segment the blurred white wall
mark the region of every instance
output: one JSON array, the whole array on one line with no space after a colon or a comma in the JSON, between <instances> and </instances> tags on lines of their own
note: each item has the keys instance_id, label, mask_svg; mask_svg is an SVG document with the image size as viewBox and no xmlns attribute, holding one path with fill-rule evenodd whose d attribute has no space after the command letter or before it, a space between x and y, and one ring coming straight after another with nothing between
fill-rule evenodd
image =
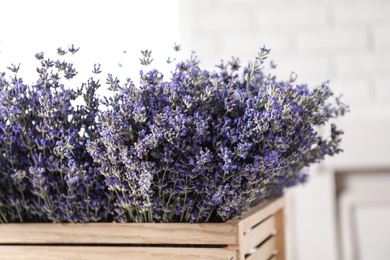
<instances>
[{"instance_id":1,"label":"blurred white wall","mask_svg":"<svg viewBox=\"0 0 390 260\"><path fill-rule=\"evenodd\" d=\"M345 152L312 169L309 183L290 190L287 194L287 242L289 260L386 260L390 259L390 234L385 230L390 230L390 223L385 220L390 218L390 83L390 0L200 0L180 1L180 24L181 42L185 51L195 50L205 68L211 68L222 59L226 60L233 56L241 57L243 65L250 59L254 58L259 48L264 45L272 49L270 57L278 66L277 74L286 80L292 70L300 76L297 81L316 85L329 78L331 88L338 94L343 93L345 102L351 106L351 113L338 121L339 126L345 130L342 146Z\"/></svg>"}]
</instances>

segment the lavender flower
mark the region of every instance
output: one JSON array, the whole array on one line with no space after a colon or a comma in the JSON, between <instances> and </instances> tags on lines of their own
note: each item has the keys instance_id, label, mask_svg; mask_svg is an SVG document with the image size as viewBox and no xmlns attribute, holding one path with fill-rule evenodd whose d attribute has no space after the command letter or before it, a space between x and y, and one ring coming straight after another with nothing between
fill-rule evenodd
<instances>
[{"instance_id":1,"label":"lavender flower","mask_svg":"<svg viewBox=\"0 0 390 260\"><path fill-rule=\"evenodd\" d=\"M68 47L69 53L70 51L73 55L74 54L81 48L76 48L75 49L74 44L70 44L72 45ZM61 50L59 49L57 49L59 53L64 53L59 51Z\"/></svg>"},{"instance_id":2,"label":"lavender flower","mask_svg":"<svg viewBox=\"0 0 390 260\"><path fill-rule=\"evenodd\" d=\"M39 60L45 59L44 58L44 53L42 52L35 54L35 58Z\"/></svg>"},{"instance_id":3,"label":"lavender flower","mask_svg":"<svg viewBox=\"0 0 390 260\"><path fill-rule=\"evenodd\" d=\"M7 79L4 73L0 74L0 222L38 221L71 222L113 221L124 222L209 222L226 221L264 200L281 195L286 188L306 181L307 177L303 169L341 151L340 146L342 132L332 124L329 137L325 138L314 129L349 111L339 98L332 100L333 95L326 81L316 88L294 83L297 76L293 73L288 81L277 80L276 76L265 72L264 62L271 50L262 47L254 60L241 69L240 60L236 58L218 65L219 71L203 71L194 52L187 61L178 62L170 79L166 81L158 70L141 71L138 87L130 80L123 82L109 73L106 82L113 95L99 99L96 92L100 87L99 81L91 78L78 89L67 88L63 79L70 80L78 74L72 63L64 61L44 59L42 52L35 55L40 61L37 83L29 85L15 75ZM145 67L152 62L151 51L145 49L140 60ZM69 52L73 54L80 50L72 45L66 51L58 47L57 52L61 56ZM92 71L95 75L101 73L100 64L95 64ZM14 65L8 68L16 75L20 66ZM74 101L80 98L85 102L75 106ZM277 66L271 62L271 69Z\"/></svg>"},{"instance_id":4,"label":"lavender flower","mask_svg":"<svg viewBox=\"0 0 390 260\"><path fill-rule=\"evenodd\" d=\"M194 55L186 62L179 62L169 81L165 81L158 71L141 72L141 85L137 88L133 83L122 85L110 73L107 82L115 92L114 96L103 102L106 108L99 116L101 136L88 146L88 150L100 167L100 172L106 177L106 183L118 196L115 203L117 215L116 219L122 221L147 221L166 222L185 221L189 222L224 221L240 214L252 205L281 194L284 188L306 181L306 176L301 169L321 160L326 156L340 152L339 145L342 132L333 127L330 139L324 139L314 129L314 125L322 125L330 119L343 114L347 110L345 105L338 101L334 105L328 101L332 94L326 83L311 90L305 85L293 85L293 81L277 81L275 76L264 74L262 65L270 50L263 47L253 63L243 69L243 77L239 73L239 60L235 58L226 64L219 65L221 72L208 72L201 69ZM150 60L150 51L143 51L143 57Z\"/></svg>"},{"instance_id":5,"label":"lavender flower","mask_svg":"<svg viewBox=\"0 0 390 260\"><path fill-rule=\"evenodd\" d=\"M86 151L86 144L97 136L96 116L99 104L96 94L99 83L91 79L78 90L67 89L61 81L61 77L70 79L78 73L70 63L43 59L43 52L35 56L41 61L41 67L37 68L38 78L36 84L28 85L15 76L7 80L3 75L0 85L0 186L1 193L0 208L0 222L48 221L59 222L75 222L108 221L112 218L111 198L102 175L99 174L97 165ZM80 96L86 101L84 105L75 106L71 103ZM52 71L53 65L57 70ZM18 72L16 67L13 72Z\"/></svg>"}]
</instances>

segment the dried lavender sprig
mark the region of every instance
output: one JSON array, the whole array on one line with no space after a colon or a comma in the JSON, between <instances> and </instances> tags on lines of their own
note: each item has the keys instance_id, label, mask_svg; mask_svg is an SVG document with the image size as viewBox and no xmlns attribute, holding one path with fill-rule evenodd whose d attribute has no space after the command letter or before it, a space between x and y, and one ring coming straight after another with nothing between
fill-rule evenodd
<instances>
[{"instance_id":1,"label":"dried lavender sprig","mask_svg":"<svg viewBox=\"0 0 390 260\"><path fill-rule=\"evenodd\" d=\"M37 68L38 78L36 84L28 85L15 76L8 81L2 73L1 84L0 107L0 189L3 193L0 203L0 221L5 222L33 221L74 222L107 221L111 219L111 196L90 155L86 151L86 143L94 139L97 135L96 115L98 111L99 102L95 91L100 87L99 82L91 79L79 89L75 90L66 87L61 78L72 79L77 73L73 65L64 61L45 59L43 51L35 56L40 62L41 66ZM84 98L84 105L74 105L73 101L79 98ZM79 50L72 44L68 51L73 54ZM66 53L59 47L58 51L61 56Z\"/></svg>"},{"instance_id":2,"label":"dried lavender sprig","mask_svg":"<svg viewBox=\"0 0 390 260\"><path fill-rule=\"evenodd\" d=\"M109 109L101 114L101 138L89 146L89 151L96 161L103 166L101 170L111 188L122 192L117 207L122 208L132 208L131 214L126 217L122 214L121 219L131 221L151 221L150 214L154 221L184 221L195 222L227 220L247 209L251 204L282 193L282 188L306 181L305 174L300 171L305 167L323 159L326 154L331 155L340 152L339 145L341 132L332 127L331 139L323 139L314 129L314 125L322 125L331 118L341 115L347 110L342 103L330 104L327 100L333 95L326 83L318 88L310 89L305 85L294 85L292 81L276 81L276 76L264 74L263 61L270 51L263 47L255 61L245 68L242 77L237 73L239 60L234 58L230 63L220 65L220 73L211 73L200 69L194 55L189 61L178 63L170 81L165 82L158 71L141 72L141 85L138 89L134 84L114 88L117 92L113 98L103 101Z\"/></svg>"},{"instance_id":3,"label":"dried lavender sprig","mask_svg":"<svg viewBox=\"0 0 390 260\"><path fill-rule=\"evenodd\" d=\"M0 222L31 221L77 222L102 221L171 222L193 222L226 221L265 199L283 194L283 188L307 181L302 169L340 151L341 131L332 125L329 138L323 138L313 128L347 112L347 108L337 97L334 104L329 102L332 95L327 82L312 90L305 85L294 84L294 80L278 81L275 76L265 71L263 64L270 50L262 47L254 61L240 71L240 61L236 58L219 65L220 72L203 71L194 52L188 61L178 63L170 81L164 81L163 75L156 70L140 73L141 84L137 87L130 81L123 84L109 73L107 81L115 96L100 101L108 108L99 111L99 100L95 92L101 85L92 78L78 90L67 89L60 78L72 79L77 73L73 65L64 61L45 59L42 52L35 56L42 64L37 70L39 78L35 85L27 85L15 76L8 80L1 73L0 84L0 204ZM143 51L145 66L152 61L150 51ZM81 96L85 105L74 106L72 102ZM68 52L75 53L79 50L71 45ZM100 65L95 65L93 72L100 73ZM11 71L17 72L20 67L12 66ZM66 52L59 48L58 53L63 56Z\"/></svg>"}]
</instances>

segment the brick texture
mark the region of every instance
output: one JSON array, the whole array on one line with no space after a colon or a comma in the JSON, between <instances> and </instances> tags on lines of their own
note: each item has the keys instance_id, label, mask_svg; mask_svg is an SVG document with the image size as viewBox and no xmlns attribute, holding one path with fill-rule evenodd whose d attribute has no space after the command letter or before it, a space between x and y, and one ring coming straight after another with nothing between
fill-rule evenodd
<instances>
[{"instance_id":1,"label":"brick texture","mask_svg":"<svg viewBox=\"0 0 390 260\"><path fill-rule=\"evenodd\" d=\"M338 23L343 23L366 24L372 22L378 21L387 23L390 22L390 2L386 1L353 1L346 3L335 3L333 7L335 16L335 21Z\"/></svg>"},{"instance_id":2,"label":"brick texture","mask_svg":"<svg viewBox=\"0 0 390 260\"><path fill-rule=\"evenodd\" d=\"M327 14L327 10L325 5L311 4L288 4L284 5L278 4L273 5L275 6L258 6L258 26L263 27L270 27L274 28L281 27L289 27L293 26L310 27L326 24L328 15Z\"/></svg>"},{"instance_id":3,"label":"brick texture","mask_svg":"<svg viewBox=\"0 0 390 260\"><path fill-rule=\"evenodd\" d=\"M313 30L299 31L297 32L298 48L299 51L304 52L313 50L316 51L325 51L329 53L343 51L364 51L369 46L369 41L367 36L368 32L367 28L361 27L348 26L340 27L327 26L326 28L317 28Z\"/></svg>"}]
</instances>

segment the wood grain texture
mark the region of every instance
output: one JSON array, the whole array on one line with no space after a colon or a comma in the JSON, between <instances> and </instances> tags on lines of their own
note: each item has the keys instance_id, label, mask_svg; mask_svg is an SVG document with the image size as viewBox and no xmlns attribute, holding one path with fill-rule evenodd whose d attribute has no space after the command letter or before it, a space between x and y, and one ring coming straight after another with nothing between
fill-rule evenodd
<instances>
[{"instance_id":1,"label":"wood grain texture","mask_svg":"<svg viewBox=\"0 0 390 260\"><path fill-rule=\"evenodd\" d=\"M244 234L243 225L242 221L237 223L238 227L238 237L239 241L238 248L238 255L240 260L243 259L245 259L244 238Z\"/></svg>"},{"instance_id":2,"label":"wood grain texture","mask_svg":"<svg viewBox=\"0 0 390 260\"><path fill-rule=\"evenodd\" d=\"M272 237L269 239L257 249L254 253L247 257L245 260L269 260L274 254L275 256L275 237Z\"/></svg>"},{"instance_id":3,"label":"wood grain texture","mask_svg":"<svg viewBox=\"0 0 390 260\"><path fill-rule=\"evenodd\" d=\"M285 237L284 218L284 209L281 209L277 211L275 215L275 223L277 232L275 236L276 242L277 258L279 260L285 260Z\"/></svg>"},{"instance_id":4,"label":"wood grain texture","mask_svg":"<svg viewBox=\"0 0 390 260\"><path fill-rule=\"evenodd\" d=\"M275 218L276 217L272 216L271 217L267 219L252 229L249 233L244 236L244 252L247 253L252 249L256 247L269 237L275 233Z\"/></svg>"},{"instance_id":5,"label":"wood grain texture","mask_svg":"<svg viewBox=\"0 0 390 260\"><path fill-rule=\"evenodd\" d=\"M47 243L52 244L97 244L101 243L106 244L238 244L238 233L237 223L211 223L199 224L177 223L97 223L74 224L30 223L28 224L0 224L0 244L43 244Z\"/></svg>"},{"instance_id":6,"label":"wood grain texture","mask_svg":"<svg viewBox=\"0 0 390 260\"><path fill-rule=\"evenodd\" d=\"M247 230L258 224L258 223L272 215L280 209L284 207L285 200L284 202L284 197L281 197L274 200L265 202L255 207L254 207L249 211L243 214L241 218L235 218L227 222L233 223L235 221L243 221L243 226L244 230Z\"/></svg>"},{"instance_id":7,"label":"wood grain texture","mask_svg":"<svg viewBox=\"0 0 390 260\"><path fill-rule=\"evenodd\" d=\"M109 259L122 260L136 259L137 260L148 260L152 259L165 260L172 260L176 259L181 260L197 260L201 259L208 260L238 260L237 251L221 248L181 248L159 247L115 247L63 246L0 246L0 259L19 260L90 260L105 260Z\"/></svg>"},{"instance_id":8,"label":"wood grain texture","mask_svg":"<svg viewBox=\"0 0 390 260\"><path fill-rule=\"evenodd\" d=\"M161 260L170 259L176 259L235 260L268 259L278 250L277 260L284 260L284 221L282 209L284 205L283 197L262 204L245 213L240 217L235 218L224 223L204 223L200 224L178 223L89 223L77 224L65 223L61 224L45 223L11 224L0 224L0 259L29 259L33 260L60 259L79 259L84 260L99 259L157 259ZM277 228L277 236L270 237ZM255 248L257 250L251 255L247 254ZM192 248L191 245L199 245Z\"/></svg>"}]
</instances>

